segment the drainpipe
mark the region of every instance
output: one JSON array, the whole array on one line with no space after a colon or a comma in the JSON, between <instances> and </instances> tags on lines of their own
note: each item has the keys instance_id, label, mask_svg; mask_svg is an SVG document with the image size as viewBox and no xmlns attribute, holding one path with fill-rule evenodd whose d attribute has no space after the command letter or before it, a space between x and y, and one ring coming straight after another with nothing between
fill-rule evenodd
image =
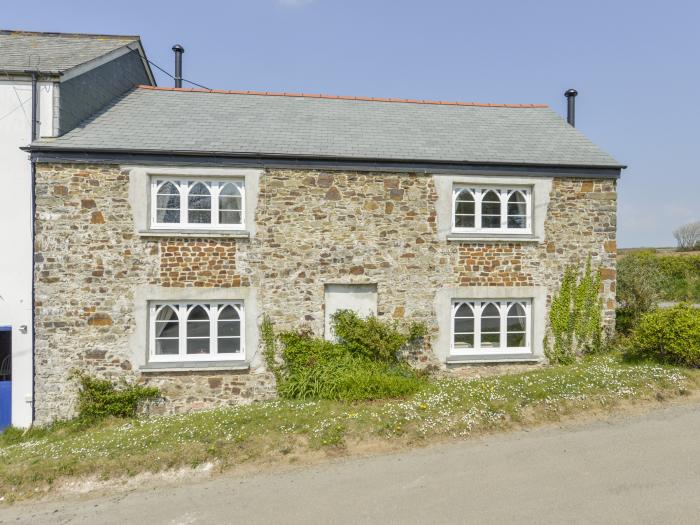
<instances>
[{"instance_id":1,"label":"drainpipe","mask_svg":"<svg viewBox=\"0 0 700 525\"><path fill-rule=\"evenodd\" d=\"M32 261L31 296L31 321L32 375L31 426L35 420L35 310L36 306L35 293L35 214L36 208L35 201L36 191L35 193L36 162L32 157L31 162L31 239ZM37 140L39 134L38 107L39 103L38 76L38 71L31 72L32 80L31 96L32 100L31 109L31 143Z\"/></svg>"}]
</instances>

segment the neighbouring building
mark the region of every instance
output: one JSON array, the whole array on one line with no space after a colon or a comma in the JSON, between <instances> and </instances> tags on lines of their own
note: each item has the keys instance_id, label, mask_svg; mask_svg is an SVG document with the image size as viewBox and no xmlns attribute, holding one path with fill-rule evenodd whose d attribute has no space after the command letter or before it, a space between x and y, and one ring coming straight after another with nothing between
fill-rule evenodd
<instances>
[{"instance_id":1,"label":"neighbouring building","mask_svg":"<svg viewBox=\"0 0 700 525\"><path fill-rule=\"evenodd\" d=\"M138 37L25 32L0 30L0 176L2 183L0 194L0 230L2 241L0 252L0 430L11 423L22 428L33 422L33 315L32 311L33 263L32 232L33 228L32 169L28 154L19 149L34 140L47 140L68 132L136 84L155 84Z\"/></svg>"},{"instance_id":2,"label":"neighbouring building","mask_svg":"<svg viewBox=\"0 0 700 525\"><path fill-rule=\"evenodd\" d=\"M36 166L34 268L35 290L34 406L36 421L43 423L73 415L76 389L68 374L76 368L94 375L139 381L162 388L167 413L263 399L274 395L274 381L260 356L259 323L267 314L280 330L305 326L328 337L328 319L335 310L348 307L385 318L426 321L429 333L417 362L447 368L496 363L524 364L542 361L548 307L567 265L581 265L589 257L602 273L604 320L609 328L615 323L616 182L623 167L546 106L483 104L246 92L224 92L142 86L132 89L70 131L53 137L38 137L29 148ZM27 193L27 166L17 167Z\"/></svg>"}]
</instances>

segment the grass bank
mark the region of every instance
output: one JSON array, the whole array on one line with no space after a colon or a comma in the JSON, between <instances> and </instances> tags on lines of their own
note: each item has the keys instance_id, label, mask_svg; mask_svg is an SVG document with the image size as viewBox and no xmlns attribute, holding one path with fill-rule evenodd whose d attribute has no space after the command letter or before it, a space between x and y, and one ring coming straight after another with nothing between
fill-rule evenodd
<instances>
[{"instance_id":1,"label":"grass bank","mask_svg":"<svg viewBox=\"0 0 700 525\"><path fill-rule=\"evenodd\" d=\"M91 476L107 479L212 462L222 469L249 463L298 460L306 454L342 453L368 443L392 446L421 444L441 438L459 438L480 432L507 429L515 425L558 420L562 415L614 406L622 400L667 397L693 392L700 387L700 372L650 364L626 364L616 355L589 358L568 367L545 368L525 373L469 380L446 379L428 383L423 390L404 400L347 403L334 401L275 401L193 414L133 420L108 420L89 428L72 421L23 433L13 430L0 435L0 497L12 501L46 491L62 480Z\"/></svg>"}]
</instances>

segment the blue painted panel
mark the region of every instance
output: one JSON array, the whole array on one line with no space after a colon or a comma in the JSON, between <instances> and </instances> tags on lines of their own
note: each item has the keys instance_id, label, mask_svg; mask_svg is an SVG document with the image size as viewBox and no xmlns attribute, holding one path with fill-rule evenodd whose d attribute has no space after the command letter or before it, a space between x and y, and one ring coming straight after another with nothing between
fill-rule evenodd
<instances>
[{"instance_id":1,"label":"blue painted panel","mask_svg":"<svg viewBox=\"0 0 700 525\"><path fill-rule=\"evenodd\" d=\"M0 381L0 431L11 425L11 415L12 393L11 387L12 383L11 381Z\"/></svg>"},{"instance_id":2,"label":"blue painted panel","mask_svg":"<svg viewBox=\"0 0 700 525\"><path fill-rule=\"evenodd\" d=\"M11 331L12 326L0 326L0 332L7 331Z\"/></svg>"}]
</instances>

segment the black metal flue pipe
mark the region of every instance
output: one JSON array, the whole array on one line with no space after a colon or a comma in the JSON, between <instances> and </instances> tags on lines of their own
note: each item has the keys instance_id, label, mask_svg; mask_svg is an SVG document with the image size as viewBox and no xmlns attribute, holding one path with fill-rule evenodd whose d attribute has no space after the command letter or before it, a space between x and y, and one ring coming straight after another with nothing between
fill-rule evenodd
<instances>
[{"instance_id":1,"label":"black metal flue pipe","mask_svg":"<svg viewBox=\"0 0 700 525\"><path fill-rule=\"evenodd\" d=\"M579 94L575 89L569 89L564 93L567 100L567 122L573 127L575 127L575 97Z\"/></svg>"},{"instance_id":2,"label":"black metal flue pipe","mask_svg":"<svg viewBox=\"0 0 700 525\"><path fill-rule=\"evenodd\" d=\"M175 86L177 88L182 88L182 56L185 50L181 45L177 44L171 47L175 54L175 76L174 74Z\"/></svg>"}]
</instances>

